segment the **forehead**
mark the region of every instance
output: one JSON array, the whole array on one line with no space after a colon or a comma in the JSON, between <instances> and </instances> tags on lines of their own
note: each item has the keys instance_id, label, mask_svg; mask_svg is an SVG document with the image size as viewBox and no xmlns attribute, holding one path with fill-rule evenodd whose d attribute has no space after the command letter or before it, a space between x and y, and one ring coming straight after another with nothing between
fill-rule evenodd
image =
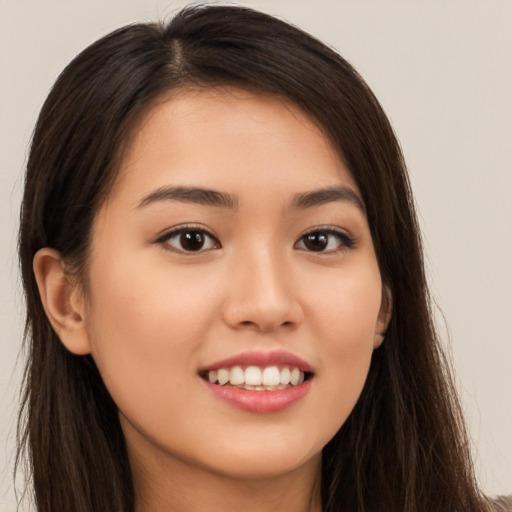
<instances>
[{"instance_id":1,"label":"forehead","mask_svg":"<svg viewBox=\"0 0 512 512\"><path fill-rule=\"evenodd\" d=\"M348 170L320 127L298 107L281 97L254 93L235 88L211 89L187 89L175 90L159 98L138 122L127 141L114 192L142 191L172 183L218 188L237 194L250 192L254 195L259 190L277 188L297 192L302 188L315 188L333 186L341 183L357 188Z\"/></svg>"}]
</instances>

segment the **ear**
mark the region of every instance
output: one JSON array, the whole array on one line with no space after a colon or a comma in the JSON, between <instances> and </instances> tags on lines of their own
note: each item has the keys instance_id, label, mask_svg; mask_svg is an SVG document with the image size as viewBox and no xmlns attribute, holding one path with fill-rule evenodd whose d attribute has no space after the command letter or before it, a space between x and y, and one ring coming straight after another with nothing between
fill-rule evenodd
<instances>
[{"instance_id":1,"label":"ear","mask_svg":"<svg viewBox=\"0 0 512 512\"><path fill-rule=\"evenodd\" d=\"M43 248L36 253L33 262L33 268L42 303L47 316L53 328L66 348L76 355L90 354L90 343L84 319L85 311L78 286L71 284L66 274L65 265L59 252L49 248Z\"/></svg>"},{"instance_id":2,"label":"ear","mask_svg":"<svg viewBox=\"0 0 512 512\"><path fill-rule=\"evenodd\" d=\"M390 290L387 285L383 285L382 293L381 306L378 317L376 325L375 337L374 342L374 349L378 348L383 343L390 320L391 320L393 304L392 303L392 295Z\"/></svg>"}]
</instances>

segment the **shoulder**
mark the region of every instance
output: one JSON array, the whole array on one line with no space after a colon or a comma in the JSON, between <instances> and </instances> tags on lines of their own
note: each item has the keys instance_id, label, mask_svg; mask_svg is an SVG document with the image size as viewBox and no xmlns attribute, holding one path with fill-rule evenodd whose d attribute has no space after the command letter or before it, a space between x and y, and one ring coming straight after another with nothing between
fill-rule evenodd
<instances>
[{"instance_id":1,"label":"shoulder","mask_svg":"<svg viewBox=\"0 0 512 512\"><path fill-rule=\"evenodd\" d=\"M493 505L492 510L494 512L512 512L512 495L508 495L510 496L500 496L493 500L492 505Z\"/></svg>"}]
</instances>

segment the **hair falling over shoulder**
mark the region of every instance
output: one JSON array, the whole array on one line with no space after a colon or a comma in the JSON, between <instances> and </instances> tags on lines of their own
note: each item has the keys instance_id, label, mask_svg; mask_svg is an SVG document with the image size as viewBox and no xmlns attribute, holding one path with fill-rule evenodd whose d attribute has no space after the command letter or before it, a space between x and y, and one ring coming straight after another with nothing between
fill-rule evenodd
<instances>
[{"instance_id":1,"label":"hair falling over shoulder","mask_svg":"<svg viewBox=\"0 0 512 512\"><path fill-rule=\"evenodd\" d=\"M160 95L181 87L217 87L232 85L289 99L319 124L349 168L363 196L381 275L393 299L393 312L384 344L374 353L368 378L358 403L345 424L323 450L322 495L323 512L418 511L489 511L489 501L480 494L475 479L461 410L450 374L450 364L442 353L433 322L424 269L420 236L405 166L397 140L380 105L361 77L342 57L303 31L266 14L240 7L200 6L182 10L167 24L135 24L117 30L91 45L73 60L59 77L42 108L33 138L26 174L19 238L19 254L27 307L25 335L28 353L19 430L18 466L27 459L38 512L72 511L77 512L134 512L135 496L128 458L117 410L91 357L68 353L49 324L42 306L32 268L33 255L43 246L57 249L69 265L71 277L84 281L93 218L116 178L117 165L134 124Z\"/></svg>"}]
</instances>

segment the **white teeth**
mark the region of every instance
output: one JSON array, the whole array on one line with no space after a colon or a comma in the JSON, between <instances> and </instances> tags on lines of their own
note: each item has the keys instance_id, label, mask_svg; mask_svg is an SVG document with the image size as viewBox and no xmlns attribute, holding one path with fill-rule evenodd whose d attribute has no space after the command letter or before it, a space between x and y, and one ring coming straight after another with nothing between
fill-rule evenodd
<instances>
[{"instance_id":1,"label":"white teeth","mask_svg":"<svg viewBox=\"0 0 512 512\"><path fill-rule=\"evenodd\" d=\"M283 385L288 385L290 382L290 369L287 367L283 367L280 373L280 384Z\"/></svg>"},{"instance_id":2,"label":"white teeth","mask_svg":"<svg viewBox=\"0 0 512 512\"><path fill-rule=\"evenodd\" d=\"M256 366L250 366L245 369L239 366L235 366L231 368L222 368L208 371L207 378L210 383L222 385L230 384L229 385L249 390L254 390L258 391L262 390L271 391L282 389L298 385L304 382L305 376L304 372L295 367L284 367L280 369L276 366L269 366L264 368L260 368Z\"/></svg>"},{"instance_id":3,"label":"white teeth","mask_svg":"<svg viewBox=\"0 0 512 512\"><path fill-rule=\"evenodd\" d=\"M267 367L263 370L262 375L262 382L264 386L277 386L280 382L280 374L279 370L276 365L271 367Z\"/></svg>"},{"instance_id":4,"label":"white teeth","mask_svg":"<svg viewBox=\"0 0 512 512\"><path fill-rule=\"evenodd\" d=\"M262 374L261 369L255 366L248 366L245 371L245 384L250 385L257 386L261 385L262 381Z\"/></svg>"},{"instance_id":5,"label":"white teeth","mask_svg":"<svg viewBox=\"0 0 512 512\"><path fill-rule=\"evenodd\" d=\"M297 368L293 368L291 371L290 378L290 382L292 385L296 385L299 383L300 377L300 370Z\"/></svg>"},{"instance_id":6,"label":"white teeth","mask_svg":"<svg viewBox=\"0 0 512 512\"><path fill-rule=\"evenodd\" d=\"M224 385L225 384L229 381L230 375L230 374L229 370L225 369L219 369L217 372L217 378L220 385Z\"/></svg>"},{"instance_id":7,"label":"white teeth","mask_svg":"<svg viewBox=\"0 0 512 512\"><path fill-rule=\"evenodd\" d=\"M230 371L230 376L229 378L230 384L235 385L239 385L244 384L245 380L245 374L244 370L240 367L238 366L234 366Z\"/></svg>"}]
</instances>

